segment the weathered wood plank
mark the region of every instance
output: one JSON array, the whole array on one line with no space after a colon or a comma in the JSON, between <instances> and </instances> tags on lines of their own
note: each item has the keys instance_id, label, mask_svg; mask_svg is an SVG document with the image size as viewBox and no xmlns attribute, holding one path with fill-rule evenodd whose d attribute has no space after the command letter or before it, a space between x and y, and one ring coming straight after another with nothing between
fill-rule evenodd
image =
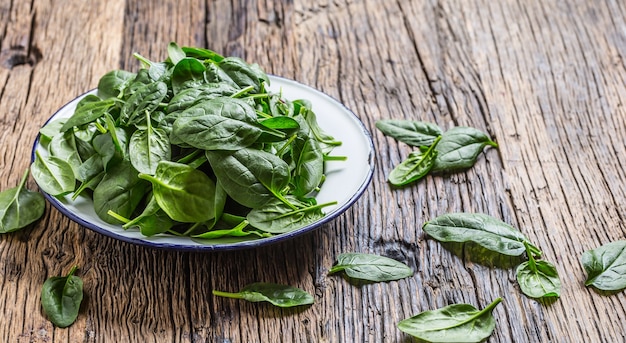
<instances>
[{"instance_id":1,"label":"weathered wood plank","mask_svg":"<svg viewBox=\"0 0 626 343\"><path fill-rule=\"evenodd\" d=\"M0 340L9 342L144 341L165 342L405 342L412 340L395 328L398 321L425 310L461 302L483 307L500 295L505 300L495 311L497 327L489 342L529 342L564 341L614 342L624 340L626 311L624 292L606 296L583 287L585 273L578 259L583 251L624 237L626 129L623 101L626 96L626 4L617 0L596 4L578 0L554 2L528 1L297 1L115 1L99 2L65 1L63 6L44 1L1 0L0 9L0 190L14 186L29 163L31 143L38 129L54 111L76 95L95 87L100 76L113 68L138 69L134 51L152 60L165 59L167 43L201 46L259 63L267 72L292 78L328 93L352 109L371 131L376 149L376 168L372 184L354 207L332 223L308 235L266 248L226 253L198 254L151 250L111 240L76 225L50 207L42 221L20 232L0 236L0 316ZM443 245L426 237L420 226L437 215L456 211L489 213L519 228L544 251L546 259L556 264L564 284L562 297L552 304L542 303L523 297L515 280L516 259L484 260L476 246ZM474 126L489 133L501 147L486 150L472 170L452 175L434 175L409 188L393 189L386 182L386 176L412 149L383 135L374 128L375 121L388 118L432 121L446 129L458 125ZM54 328L42 315L38 296L45 278L66 272L76 263L85 282L86 299L77 322L68 329ZM415 276L395 282L357 286L327 272L338 254L351 251L377 253L404 261L415 269ZM282 309L212 296L211 289L234 291L256 280L299 286L315 295L316 304L305 309Z\"/></svg>"}]
</instances>

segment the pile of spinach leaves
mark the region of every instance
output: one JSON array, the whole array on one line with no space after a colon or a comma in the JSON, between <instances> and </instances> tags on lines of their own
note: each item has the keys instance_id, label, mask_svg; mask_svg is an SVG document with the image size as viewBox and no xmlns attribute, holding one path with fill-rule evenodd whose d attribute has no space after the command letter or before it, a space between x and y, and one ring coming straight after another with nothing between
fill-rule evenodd
<instances>
[{"instance_id":1,"label":"pile of spinach leaves","mask_svg":"<svg viewBox=\"0 0 626 343\"><path fill-rule=\"evenodd\" d=\"M92 197L96 214L105 222L122 225L126 229L137 228L145 237L165 233L204 239L227 237L244 240L288 232L314 222L324 216L322 209L336 202L318 204L314 196L325 179L324 162L333 147L342 144L320 128L309 100L286 100L281 94L267 91L270 79L257 64L249 64L237 57L224 57L205 48L182 47L170 42L166 61L154 62L135 54L143 66L137 73L121 70L110 71L99 80L97 94L90 94L81 99L71 117L50 122L40 130L40 141L49 154L37 153L30 172L42 190L53 196Z\"/></svg>"},{"instance_id":2,"label":"pile of spinach leaves","mask_svg":"<svg viewBox=\"0 0 626 343\"><path fill-rule=\"evenodd\" d=\"M420 121L387 119L376 121L376 127L384 134L408 145L418 147L418 150L411 152L407 158L395 167L388 175L388 182L395 186L400 187L408 185L418 181L430 173L444 173L461 171L472 167L480 154L486 146L497 148L497 143L493 141L484 133L476 128L461 126L452 128L445 132L436 124Z\"/></svg>"}]
</instances>

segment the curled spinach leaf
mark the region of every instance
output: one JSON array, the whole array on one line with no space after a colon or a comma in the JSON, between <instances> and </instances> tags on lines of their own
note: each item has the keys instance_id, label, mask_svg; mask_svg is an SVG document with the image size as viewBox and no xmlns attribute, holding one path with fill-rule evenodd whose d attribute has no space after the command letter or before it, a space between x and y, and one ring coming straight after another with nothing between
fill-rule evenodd
<instances>
[{"instance_id":1,"label":"curled spinach leaf","mask_svg":"<svg viewBox=\"0 0 626 343\"><path fill-rule=\"evenodd\" d=\"M77 268L75 265L65 277L50 277L43 284L41 296L41 301L43 309L46 315L53 324L62 328L67 327L74 323L78 316L81 303L83 299L83 281L78 277L74 275Z\"/></svg>"},{"instance_id":2,"label":"curled spinach leaf","mask_svg":"<svg viewBox=\"0 0 626 343\"><path fill-rule=\"evenodd\" d=\"M588 286L592 286L600 290L611 291L618 291L626 288L626 241L621 240L605 244L595 249L585 251L582 255L581 260L584 268L588 275L584 285Z\"/></svg>"},{"instance_id":3,"label":"curled spinach leaf","mask_svg":"<svg viewBox=\"0 0 626 343\"><path fill-rule=\"evenodd\" d=\"M43 196L38 192L31 191L25 188L29 173L28 168L24 173L18 186L0 192L0 233L6 233L18 230L38 220L43 215L45 208L45 201Z\"/></svg>"},{"instance_id":4,"label":"curled spinach leaf","mask_svg":"<svg viewBox=\"0 0 626 343\"><path fill-rule=\"evenodd\" d=\"M555 266L546 261L540 260L536 261L526 242L528 260L519 265L516 271L517 280L523 293L532 298L547 298L560 296L561 282Z\"/></svg>"},{"instance_id":5,"label":"curled spinach leaf","mask_svg":"<svg viewBox=\"0 0 626 343\"><path fill-rule=\"evenodd\" d=\"M377 282L383 282L397 280L412 276L414 272L412 269L403 263L387 257L370 254L358 253L345 253L338 256L336 264L329 270L329 274L344 272L349 278Z\"/></svg>"},{"instance_id":6,"label":"curled spinach leaf","mask_svg":"<svg viewBox=\"0 0 626 343\"><path fill-rule=\"evenodd\" d=\"M214 290L212 292L214 295L224 297L246 300L252 302L259 302L266 301L276 306L284 308L305 305L309 305L314 303L314 299L312 295L301 289L295 287L270 283L254 283L246 286L237 293L232 293Z\"/></svg>"},{"instance_id":7,"label":"curled spinach leaf","mask_svg":"<svg viewBox=\"0 0 626 343\"><path fill-rule=\"evenodd\" d=\"M447 306L436 310L426 311L419 314L413 317L403 320L398 323L398 328L402 331L424 342L463 342L467 343L483 341L493 333L496 324L492 314L493 309L503 300L498 298L484 309L479 311L474 306L467 304L456 304Z\"/></svg>"}]
</instances>

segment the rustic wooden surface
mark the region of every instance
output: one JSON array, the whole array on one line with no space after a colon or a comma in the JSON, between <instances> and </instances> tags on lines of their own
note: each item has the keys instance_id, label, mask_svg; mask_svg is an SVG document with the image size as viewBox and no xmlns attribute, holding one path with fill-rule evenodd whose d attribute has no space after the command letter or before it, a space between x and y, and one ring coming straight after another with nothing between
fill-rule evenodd
<instances>
[{"instance_id":1,"label":"rustic wooden surface","mask_svg":"<svg viewBox=\"0 0 626 343\"><path fill-rule=\"evenodd\" d=\"M349 106L372 132L376 153L374 179L362 198L341 217L311 234L281 244L253 250L206 254L153 250L116 241L76 225L48 205L43 220L17 233L0 235L0 342L412 342L411 338L395 328L398 321L423 311L461 302L483 307L500 295L505 301L494 310L497 326L488 342L622 342L626 340L626 300L624 292L604 296L582 285L586 276L580 262L581 252L624 237L626 209L626 111L622 102L626 97L626 3L622 1L544 0L414 0L282 0L183 0L33 1L0 0L0 190L15 186L30 161L30 149L38 129L55 110L79 94L96 86L99 76L112 69L138 69L138 63L130 56L135 51L154 60L163 59L168 41L204 47L259 63L267 72L295 79L325 92ZM519 227L556 265L563 283L562 298L546 304L522 296L515 280L513 261L482 261L471 247L445 246L424 236L421 225L440 213L459 212L484 212ZM501 147L484 151L474 169L459 174L428 177L418 184L401 190L391 189L385 180L391 168L409 153L409 148L385 137L373 127L376 119L405 118L436 122L444 128L465 124L487 131ZM338 254L351 251L381 254L405 261L417 271L413 277L395 282L357 286L327 272ZM66 272L76 263L87 294L76 324L66 329L55 328L43 315L40 304L40 288L46 278ZM282 310L266 305L212 297L211 289L233 291L256 280L296 285L315 295L316 304L308 308Z\"/></svg>"}]
</instances>

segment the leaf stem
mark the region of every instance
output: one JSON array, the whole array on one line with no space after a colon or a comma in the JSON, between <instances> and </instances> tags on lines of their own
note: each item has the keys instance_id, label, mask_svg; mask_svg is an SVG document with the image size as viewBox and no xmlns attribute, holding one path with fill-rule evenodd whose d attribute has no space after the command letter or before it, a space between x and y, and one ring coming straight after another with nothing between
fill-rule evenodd
<instances>
[{"instance_id":1,"label":"leaf stem","mask_svg":"<svg viewBox=\"0 0 626 343\"><path fill-rule=\"evenodd\" d=\"M212 290L212 294L216 296L224 297L228 298L237 299L243 299L243 296L239 293L233 293L220 291L216 290Z\"/></svg>"},{"instance_id":2,"label":"leaf stem","mask_svg":"<svg viewBox=\"0 0 626 343\"><path fill-rule=\"evenodd\" d=\"M251 85L251 86L246 87L242 89L238 92L230 96L232 98L237 98L245 94L254 89L254 86Z\"/></svg>"},{"instance_id":3,"label":"leaf stem","mask_svg":"<svg viewBox=\"0 0 626 343\"><path fill-rule=\"evenodd\" d=\"M130 219L124 217L118 214L111 210L108 210L107 213L110 216L124 223L125 224L131 221L130 220Z\"/></svg>"}]
</instances>

